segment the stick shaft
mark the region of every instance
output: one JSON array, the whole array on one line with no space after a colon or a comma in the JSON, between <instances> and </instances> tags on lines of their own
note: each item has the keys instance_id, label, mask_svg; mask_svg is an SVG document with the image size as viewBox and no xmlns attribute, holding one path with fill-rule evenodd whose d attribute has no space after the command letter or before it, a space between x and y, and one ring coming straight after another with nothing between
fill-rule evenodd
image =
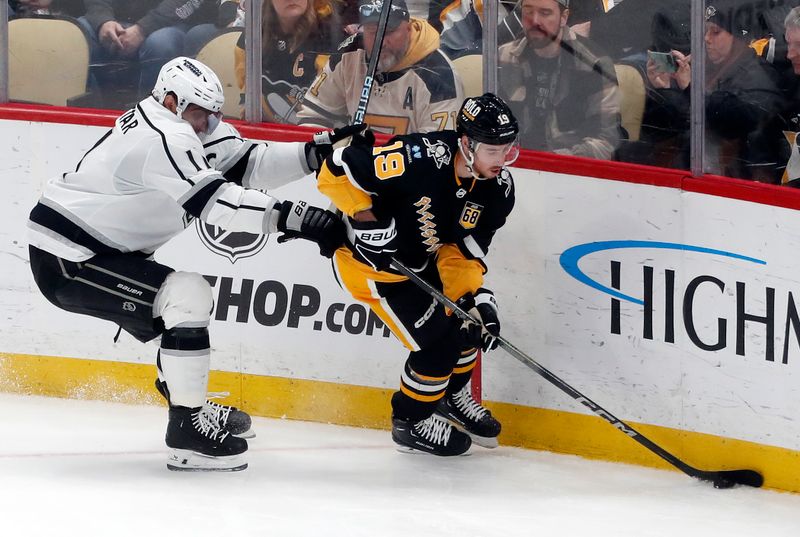
<instances>
[{"instance_id":1,"label":"stick shaft","mask_svg":"<svg viewBox=\"0 0 800 537\"><path fill-rule=\"evenodd\" d=\"M379 59L391 9L392 0L383 0L381 12L378 24L377 31L366 73L359 100L358 106L353 116L351 124L356 124L363 123L366 112L369 102L373 83Z\"/></svg>"},{"instance_id":2,"label":"stick shaft","mask_svg":"<svg viewBox=\"0 0 800 537\"><path fill-rule=\"evenodd\" d=\"M501 336L497 336L499 345L515 358L536 372L546 380L602 418L614 427L689 476L706 480L712 480L720 473L727 472L711 472L700 470L691 466L670 453L597 404L544 367ZM459 318L480 324L475 318L414 272L396 260L392 260L392 266L428 293L443 305L451 309Z\"/></svg>"}]
</instances>

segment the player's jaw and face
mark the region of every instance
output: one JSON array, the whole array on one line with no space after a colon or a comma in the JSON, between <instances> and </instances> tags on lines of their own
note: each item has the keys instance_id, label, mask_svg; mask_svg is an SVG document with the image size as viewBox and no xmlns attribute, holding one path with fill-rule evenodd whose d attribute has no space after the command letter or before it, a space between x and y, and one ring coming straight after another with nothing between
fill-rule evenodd
<instances>
[{"instance_id":1,"label":"player's jaw and face","mask_svg":"<svg viewBox=\"0 0 800 537\"><path fill-rule=\"evenodd\" d=\"M569 13L569 9L563 9L561 5L554 0L523 0L522 7L522 23L529 45L536 49L543 48L560 39L562 30L566 25Z\"/></svg>"},{"instance_id":2,"label":"player's jaw and face","mask_svg":"<svg viewBox=\"0 0 800 537\"><path fill-rule=\"evenodd\" d=\"M377 72L385 72L397 65L405 56L410 43L411 27L408 21L401 21L396 28L392 29L387 28L383 41L377 68ZM370 23L362 25L363 33L363 41L366 54L368 60L374 45L377 33L377 23Z\"/></svg>"},{"instance_id":3,"label":"player's jaw and face","mask_svg":"<svg viewBox=\"0 0 800 537\"><path fill-rule=\"evenodd\" d=\"M197 105L191 102L183 112L182 119L188 122L192 127L195 133L199 135L205 135L210 133L219 123L222 116L221 112L213 112ZM177 99L174 93L168 93L164 99L163 106L170 110L173 114L177 114Z\"/></svg>"},{"instance_id":4,"label":"player's jaw and face","mask_svg":"<svg viewBox=\"0 0 800 537\"><path fill-rule=\"evenodd\" d=\"M474 171L479 177L488 178L494 178L501 172L502 168L513 163L517 158L519 154L519 145L517 141L502 145L495 145L484 143L479 143L473 142L473 159L472 167ZM466 136L462 136L461 142L465 147L469 147L469 140Z\"/></svg>"},{"instance_id":5,"label":"player's jaw and face","mask_svg":"<svg viewBox=\"0 0 800 537\"><path fill-rule=\"evenodd\" d=\"M211 129L208 129L213 122L214 126L219 122L221 114L212 112L195 104L191 103L187 107L183 114L183 119L189 123L198 135L209 133Z\"/></svg>"}]
</instances>

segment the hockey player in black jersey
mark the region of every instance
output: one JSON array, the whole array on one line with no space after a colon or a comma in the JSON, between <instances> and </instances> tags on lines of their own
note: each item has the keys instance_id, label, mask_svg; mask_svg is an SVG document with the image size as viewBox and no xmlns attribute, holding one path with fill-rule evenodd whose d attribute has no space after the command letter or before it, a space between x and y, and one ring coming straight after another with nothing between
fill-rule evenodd
<instances>
[{"instance_id":1,"label":"hockey player in black jersey","mask_svg":"<svg viewBox=\"0 0 800 537\"><path fill-rule=\"evenodd\" d=\"M219 120L224 94L217 76L208 67L193 59L176 58L163 66L152 94L116 120L115 125L82 157L74 170L51 180L28 221L31 269L38 287L49 301L65 310L110 320L143 342L160 336L157 389L170 401L166 443L170 450L167 466L173 470L240 470L246 468L247 441L235 435L246 435L251 418L238 409L205 400L211 355L208 329L213 302L210 284L199 274L174 270L153 260L152 253L185 228L194 217L228 230L263 234L281 232L279 240L299 237L317 242L323 255L330 257L345 239L345 228L335 214L301 202L281 201L263 192L314 172L337 139L348 136L353 127L321 133L310 143L257 143L242 139L232 126Z\"/></svg>"},{"instance_id":2,"label":"hockey player in black jersey","mask_svg":"<svg viewBox=\"0 0 800 537\"><path fill-rule=\"evenodd\" d=\"M489 93L465 100L457 117L457 131L397 136L379 148L354 145L336 150L325 160L318 174L318 188L344 213L349 241L334 254L338 280L355 298L368 304L410 351L401 378L400 389L392 397L392 437L401 450L416 450L445 456L465 453L473 441L486 447L496 447L501 424L471 396L469 383L479 347L486 351L496 347L500 326L494 294L483 286L484 260L495 232L503 226L514 205L514 185L507 167L518 157L518 124L507 105L499 98ZM394 256L481 320L481 326L461 322L407 278L390 268Z\"/></svg>"}]
</instances>

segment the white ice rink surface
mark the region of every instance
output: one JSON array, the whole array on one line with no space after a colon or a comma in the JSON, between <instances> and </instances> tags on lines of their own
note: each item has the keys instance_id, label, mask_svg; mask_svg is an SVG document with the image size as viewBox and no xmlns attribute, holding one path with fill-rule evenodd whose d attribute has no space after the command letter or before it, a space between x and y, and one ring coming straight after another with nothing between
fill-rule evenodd
<instances>
[{"instance_id":1,"label":"white ice rink surface","mask_svg":"<svg viewBox=\"0 0 800 537\"><path fill-rule=\"evenodd\" d=\"M554 536L800 537L800 496L745 488L720 490L677 473L585 460L580 458L502 447L491 451L474 447L471 456L443 459L395 452L388 432L279 420L255 419L258 437L250 442L250 469L236 473L179 473L166 470L163 438L166 422L165 408L5 395L0 395L2 433L0 447L0 534L5 537L30 536L176 537L315 536L423 537Z\"/></svg>"}]
</instances>

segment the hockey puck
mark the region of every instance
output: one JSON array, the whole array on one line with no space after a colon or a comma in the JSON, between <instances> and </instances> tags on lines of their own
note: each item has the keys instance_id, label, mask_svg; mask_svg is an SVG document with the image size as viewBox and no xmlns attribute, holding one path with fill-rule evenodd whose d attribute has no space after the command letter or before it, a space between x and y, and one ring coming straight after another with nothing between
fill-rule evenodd
<instances>
[{"instance_id":1,"label":"hockey puck","mask_svg":"<svg viewBox=\"0 0 800 537\"><path fill-rule=\"evenodd\" d=\"M713 481L714 488L721 489L725 489L732 488L736 483L732 481L721 476L717 476Z\"/></svg>"}]
</instances>

